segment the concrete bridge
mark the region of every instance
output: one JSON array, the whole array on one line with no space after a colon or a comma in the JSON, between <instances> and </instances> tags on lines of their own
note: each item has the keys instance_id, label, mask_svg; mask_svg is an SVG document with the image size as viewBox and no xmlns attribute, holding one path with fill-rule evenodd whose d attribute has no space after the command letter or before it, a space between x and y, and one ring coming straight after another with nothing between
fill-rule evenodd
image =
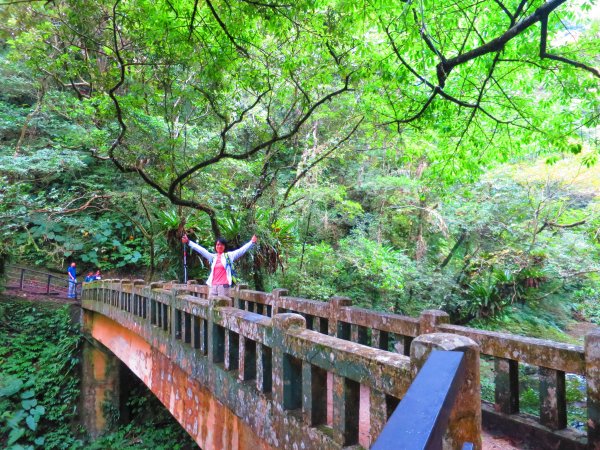
<instances>
[{"instance_id":1,"label":"concrete bridge","mask_svg":"<svg viewBox=\"0 0 600 450\"><path fill-rule=\"evenodd\" d=\"M98 345L87 345L84 351L84 395L93 407L87 417L87 430L101 432L104 423L103 405L118 397L117 359L127 365L152 391L203 449L306 449L369 448L460 448L466 443L481 449L481 425L492 425L516 436L529 435L539 443L539 448L600 449L600 333L598 329L587 335L584 347L451 325L444 311L424 311L418 319L352 307L350 299L334 297L328 303L291 297L282 288L266 293L236 287L231 298L207 299L207 287L195 284L157 283L146 285L143 281L108 280L85 284L82 295L84 329ZM419 400L407 394L415 377L425 364L433 350L464 352L464 371L440 438L424 446L414 446L410 429L418 429L425 418L420 416L406 426L407 419L393 420L404 406L430 402L427 393ZM566 373L587 377L587 433L567 427ZM541 411L536 417L519 413L519 364L539 367ZM495 404L480 401L479 356L495 360ZM405 437L386 445L395 428L404 428Z\"/></svg>"}]
</instances>

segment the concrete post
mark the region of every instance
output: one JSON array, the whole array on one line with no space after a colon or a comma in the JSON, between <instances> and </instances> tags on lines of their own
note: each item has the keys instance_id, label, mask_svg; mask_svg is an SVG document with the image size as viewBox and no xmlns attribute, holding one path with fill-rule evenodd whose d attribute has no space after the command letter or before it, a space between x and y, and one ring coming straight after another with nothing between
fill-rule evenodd
<instances>
[{"instance_id":1,"label":"concrete post","mask_svg":"<svg viewBox=\"0 0 600 450\"><path fill-rule=\"evenodd\" d=\"M419 336L413 340L410 353L413 376L417 373L424 364L432 350L453 351L460 351L465 353L466 363L466 369L465 378L459 392L450 416L447 432L443 440L443 449L449 449L462 448L463 443L468 442L472 443L474 449L478 450L482 449L481 432L481 410L480 387L479 354L479 346L469 338L457 335L445 333L433 333Z\"/></svg>"},{"instance_id":2,"label":"concrete post","mask_svg":"<svg viewBox=\"0 0 600 450\"><path fill-rule=\"evenodd\" d=\"M328 333L331 336L336 336L345 339L350 340L350 331L349 326L347 332L347 337L343 336L345 330L341 330L338 322L339 312L342 307L351 306L352 304L352 299L345 297L332 297L329 301L329 305L330 307L328 325L329 326Z\"/></svg>"},{"instance_id":3,"label":"concrete post","mask_svg":"<svg viewBox=\"0 0 600 450\"><path fill-rule=\"evenodd\" d=\"M585 341L584 345L585 357L587 386L588 434L588 449L600 449L600 328L596 328L585 336Z\"/></svg>"},{"instance_id":4,"label":"concrete post","mask_svg":"<svg viewBox=\"0 0 600 450\"><path fill-rule=\"evenodd\" d=\"M278 288L273 290L270 297L271 311L271 318L280 313L280 298L287 295L289 291L286 289Z\"/></svg>"},{"instance_id":5,"label":"concrete post","mask_svg":"<svg viewBox=\"0 0 600 450\"><path fill-rule=\"evenodd\" d=\"M449 324L450 320L449 316L446 312L439 310L423 310L419 318L419 334L423 334L432 333L436 332L437 325L442 324Z\"/></svg>"}]
</instances>

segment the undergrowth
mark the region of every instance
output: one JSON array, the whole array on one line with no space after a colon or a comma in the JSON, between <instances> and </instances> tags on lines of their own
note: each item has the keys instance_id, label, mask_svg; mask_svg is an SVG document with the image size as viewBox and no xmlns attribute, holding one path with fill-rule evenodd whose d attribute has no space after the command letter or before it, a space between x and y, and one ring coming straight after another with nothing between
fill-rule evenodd
<instances>
[{"instance_id":1,"label":"undergrowth","mask_svg":"<svg viewBox=\"0 0 600 450\"><path fill-rule=\"evenodd\" d=\"M53 449L69 448L80 443L71 430L77 415L77 403L79 392L78 367L78 348L82 339L77 326L71 323L68 306L58 307L53 304L37 304L4 298L0 306L0 447L12 449L32 449L36 448Z\"/></svg>"},{"instance_id":2,"label":"undergrowth","mask_svg":"<svg viewBox=\"0 0 600 450\"><path fill-rule=\"evenodd\" d=\"M129 396L128 405L130 420L127 424L115 425L116 429L93 442L86 442L85 431L78 424L78 416L86 411L78 411L79 387L79 350L83 338L77 325L71 322L68 307L49 303L35 303L0 296L0 448L12 450L63 449L77 450L134 449L174 449L185 450L198 448L196 444L145 386L140 382ZM114 422L119 422L118 412Z\"/></svg>"}]
</instances>

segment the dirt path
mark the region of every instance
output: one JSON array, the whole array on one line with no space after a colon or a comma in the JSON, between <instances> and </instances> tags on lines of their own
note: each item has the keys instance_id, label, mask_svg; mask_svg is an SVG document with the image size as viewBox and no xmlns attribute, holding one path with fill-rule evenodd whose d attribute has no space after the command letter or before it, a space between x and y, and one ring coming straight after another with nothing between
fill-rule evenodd
<instances>
[{"instance_id":1,"label":"dirt path","mask_svg":"<svg viewBox=\"0 0 600 450\"><path fill-rule=\"evenodd\" d=\"M573 324L568 327L566 331L569 335L579 340L583 343L584 338L586 334L599 326L593 323L584 321L580 321Z\"/></svg>"},{"instance_id":2,"label":"dirt path","mask_svg":"<svg viewBox=\"0 0 600 450\"><path fill-rule=\"evenodd\" d=\"M40 293L21 291L20 289L11 287L12 286L6 286L6 288L1 294L7 297L18 298L38 302L36 301L64 304L75 304L79 303L75 300L59 296L49 296L44 293Z\"/></svg>"},{"instance_id":3,"label":"dirt path","mask_svg":"<svg viewBox=\"0 0 600 450\"><path fill-rule=\"evenodd\" d=\"M485 430L482 433L482 448L485 450L532 450L535 448L524 441L511 438Z\"/></svg>"}]
</instances>

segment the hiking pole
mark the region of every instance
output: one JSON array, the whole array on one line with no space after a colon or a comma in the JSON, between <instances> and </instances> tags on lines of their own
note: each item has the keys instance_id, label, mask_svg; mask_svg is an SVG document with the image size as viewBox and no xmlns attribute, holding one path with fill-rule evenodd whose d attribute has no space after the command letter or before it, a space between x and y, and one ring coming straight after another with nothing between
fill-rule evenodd
<instances>
[{"instance_id":1,"label":"hiking pole","mask_svg":"<svg viewBox=\"0 0 600 450\"><path fill-rule=\"evenodd\" d=\"M188 279L187 266L187 246L184 242L183 245L183 267L184 271L183 276L183 282L186 283L187 283Z\"/></svg>"}]
</instances>

